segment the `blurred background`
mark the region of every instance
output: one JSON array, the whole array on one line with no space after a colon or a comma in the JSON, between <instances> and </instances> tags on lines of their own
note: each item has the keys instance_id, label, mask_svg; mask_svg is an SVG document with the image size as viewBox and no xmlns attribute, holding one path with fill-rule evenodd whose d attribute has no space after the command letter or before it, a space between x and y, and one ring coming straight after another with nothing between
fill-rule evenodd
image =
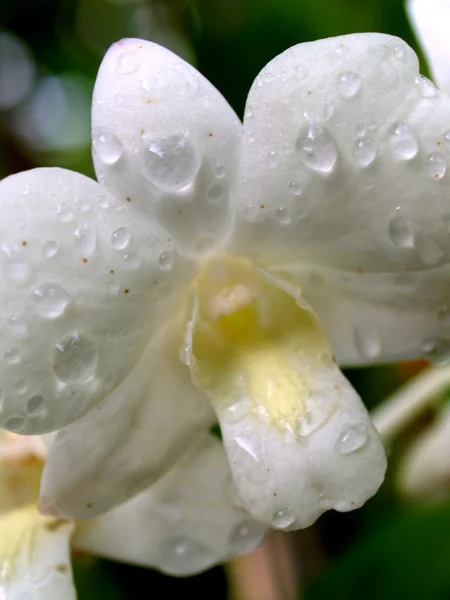
<instances>
[{"instance_id":1,"label":"blurred background","mask_svg":"<svg viewBox=\"0 0 450 600\"><path fill-rule=\"evenodd\" d=\"M93 176L90 146L90 100L98 66L109 45L122 37L139 37L158 42L184 57L210 79L242 117L248 89L261 68L278 53L299 42L354 32L375 31L398 35L419 51L400 0L0 0L0 178L21 170L46 165L66 167ZM174 579L148 570L83 556L75 557L75 576L80 600L116 600L158 597L163 593L173 597L249 600L284 600L291 598L348 600L405 598L435 600L450 599L450 504L442 493L439 502L410 500L399 491L396 477L404 452L437 417L436 410L426 410L389 446L390 465L387 479L380 493L361 510L346 514L326 513L313 528L293 534L276 534L262 553L188 579ZM346 373L371 410L426 364L415 363L350 371ZM428 71L421 57L423 74ZM447 483L450 499L450 473Z\"/></svg>"}]
</instances>

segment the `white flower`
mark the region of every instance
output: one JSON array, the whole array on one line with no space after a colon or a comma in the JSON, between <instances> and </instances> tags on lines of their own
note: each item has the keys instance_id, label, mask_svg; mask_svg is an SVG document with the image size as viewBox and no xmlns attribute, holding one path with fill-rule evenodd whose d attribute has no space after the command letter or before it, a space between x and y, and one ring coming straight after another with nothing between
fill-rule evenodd
<instances>
[{"instance_id":1,"label":"white flower","mask_svg":"<svg viewBox=\"0 0 450 600\"><path fill-rule=\"evenodd\" d=\"M232 504L230 494L232 490L228 466L219 441L208 435L202 436L186 456L150 489L143 492L127 503L96 519L74 523L73 521L41 516L36 507L40 477L46 454L46 445L41 437L25 437L0 430L0 598L37 598L45 600L73 600L76 596L71 576L70 547L145 566L155 567L173 575L186 575L195 573L236 554L246 553L260 543L265 528L249 518L241 507Z\"/></svg>"},{"instance_id":2,"label":"white flower","mask_svg":"<svg viewBox=\"0 0 450 600\"><path fill-rule=\"evenodd\" d=\"M77 174L57 169L40 169L7 178L1 185L2 287L1 380L4 392L0 424L9 430L30 434L61 428L51 449L42 481L41 506L48 513L83 518L99 515L155 482L218 417L237 492L247 511L257 520L282 530L308 526L326 509L351 510L375 493L385 474L385 453L363 405L334 362L355 365L447 352L450 239L448 232L450 99L419 77L416 54L399 39L379 34L359 34L297 45L266 65L250 91L243 126L220 94L195 69L155 43L125 39L110 48L99 71L93 102L94 163L101 185Z\"/></svg>"}]
</instances>

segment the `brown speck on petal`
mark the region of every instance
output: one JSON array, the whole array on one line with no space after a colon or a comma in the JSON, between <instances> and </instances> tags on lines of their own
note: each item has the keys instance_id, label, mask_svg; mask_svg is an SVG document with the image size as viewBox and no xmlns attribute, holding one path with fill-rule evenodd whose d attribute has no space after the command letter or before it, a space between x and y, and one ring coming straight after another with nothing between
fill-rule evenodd
<instances>
[{"instance_id":1,"label":"brown speck on petal","mask_svg":"<svg viewBox=\"0 0 450 600\"><path fill-rule=\"evenodd\" d=\"M126 198L127 202L131 202L131 197L127 196Z\"/></svg>"},{"instance_id":2,"label":"brown speck on petal","mask_svg":"<svg viewBox=\"0 0 450 600\"><path fill-rule=\"evenodd\" d=\"M22 241L22 245L23 247L27 246L27 242L26 241Z\"/></svg>"},{"instance_id":3,"label":"brown speck on petal","mask_svg":"<svg viewBox=\"0 0 450 600\"><path fill-rule=\"evenodd\" d=\"M70 569L68 564L62 563L60 563L55 565L55 570L59 573L61 574L65 574L69 573Z\"/></svg>"},{"instance_id":4,"label":"brown speck on petal","mask_svg":"<svg viewBox=\"0 0 450 600\"><path fill-rule=\"evenodd\" d=\"M84 263L88 263L88 259L87 258L83 258L82 261Z\"/></svg>"},{"instance_id":5,"label":"brown speck on petal","mask_svg":"<svg viewBox=\"0 0 450 600\"><path fill-rule=\"evenodd\" d=\"M124 294L128 294L129 293L129 289L125 289L124 292Z\"/></svg>"}]
</instances>

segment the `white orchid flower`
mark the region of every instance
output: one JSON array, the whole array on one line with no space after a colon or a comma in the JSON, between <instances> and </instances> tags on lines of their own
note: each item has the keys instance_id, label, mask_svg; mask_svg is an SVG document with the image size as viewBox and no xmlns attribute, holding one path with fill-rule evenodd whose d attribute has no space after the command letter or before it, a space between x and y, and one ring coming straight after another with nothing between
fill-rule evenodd
<instances>
[{"instance_id":1,"label":"white orchid flower","mask_svg":"<svg viewBox=\"0 0 450 600\"><path fill-rule=\"evenodd\" d=\"M76 595L71 575L70 548L87 551L118 560L156 568L173 575L190 575L237 554L247 553L261 542L265 528L251 519L236 502L227 462L220 441L209 435L202 436L181 461L164 475L152 488L141 493L127 503L96 519L78 522L40 515L36 506L40 477L47 451L43 438L21 436L0 430L0 599L31 598L38 600L73 600Z\"/></svg>"},{"instance_id":2,"label":"white orchid flower","mask_svg":"<svg viewBox=\"0 0 450 600\"><path fill-rule=\"evenodd\" d=\"M0 426L27 435L61 429L50 451L41 486L42 511L77 518L93 517L127 500L158 479L217 418L240 500L253 519L285 530L308 526L328 508L346 511L361 505L378 490L386 467L383 447L362 403L333 360L333 354L341 365L361 365L447 351L445 333L449 284L450 237L448 233L450 99L419 77L417 55L398 38L377 34L359 34L297 45L270 62L256 79L248 98L243 127L220 93L193 68L162 47L141 40L123 40L109 50L100 68L93 99L93 142L95 167L100 183L61 169L40 169L10 177L1 183L2 287L1 379L4 392Z\"/></svg>"}]
</instances>

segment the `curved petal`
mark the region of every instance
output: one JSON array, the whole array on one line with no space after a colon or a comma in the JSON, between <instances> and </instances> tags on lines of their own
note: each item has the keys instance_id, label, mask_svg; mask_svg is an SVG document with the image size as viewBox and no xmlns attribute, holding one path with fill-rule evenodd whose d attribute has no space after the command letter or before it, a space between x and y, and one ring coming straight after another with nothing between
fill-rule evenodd
<instances>
[{"instance_id":1,"label":"curved petal","mask_svg":"<svg viewBox=\"0 0 450 600\"><path fill-rule=\"evenodd\" d=\"M193 67L165 48L144 40L126 39L113 45L107 53L100 68L94 92L93 107L93 156L98 179L114 190L118 190L123 202L127 197L141 212L154 214L184 252L200 253L209 249L229 232L230 224L229 200L235 188L240 140L241 125L236 115L218 91Z\"/></svg>"},{"instance_id":2,"label":"curved petal","mask_svg":"<svg viewBox=\"0 0 450 600\"><path fill-rule=\"evenodd\" d=\"M449 0L408 0L406 4L408 14L412 25L424 50L434 78L441 90L450 93L450 46L449 42L450 20L450 4Z\"/></svg>"},{"instance_id":3,"label":"curved petal","mask_svg":"<svg viewBox=\"0 0 450 600\"><path fill-rule=\"evenodd\" d=\"M46 454L46 449L40 438L20 436L0 429L0 513L13 510L20 506L36 501L38 497L40 479Z\"/></svg>"},{"instance_id":4,"label":"curved petal","mask_svg":"<svg viewBox=\"0 0 450 600\"><path fill-rule=\"evenodd\" d=\"M303 296L314 309L327 333L338 363L347 366L405 360L422 356L434 362L441 362L450 358L450 268L446 266L428 271L393 274L352 273L315 267L296 270L294 277L301 287Z\"/></svg>"},{"instance_id":5,"label":"curved petal","mask_svg":"<svg viewBox=\"0 0 450 600\"><path fill-rule=\"evenodd\" d=\"M250 552L261 543L265 530L264 526L250 519L243 509L237 504L226 458L220 441L208 435L199 439L189 452L159 482L124 505L97 519L80 524L74 539L74 547L118 560L157 568L171 575L191 575L206 569L233 556Z\"/></svg>"},{"instance_id":6,"label":"curved petal","mask_svg":"<svg viewBox=\"0 0 450 600\"><path fill-rule=\"evenodd\" d=\"M397 484L402 493L413 498L431 501L446 500L450 497L450 410L448 406L436 423L430 427L420 436L415 444L407 453L400 464Z\"/></svg>"},{"instance_id":7,"label":"curved petal","mask_svg":"<svg viewBox=\"0 0 450 600\"><path fill-rule=\"evenodd\" d=\"M335 364L328 341L315 316L298 292L286 282L254 269L248 264L230 261L212 264L204 287L200 279L198 286L198 302L194 311L190 366L195 382L210 398L217 413L238 493L246 509L256 519L276 528L290 530L309 526L321 513L331 508L344 511L359 507L376 492L384 477L386 462L381 442L360 399Z\"/></svg>"},{"instance_id":8,"label":"curved petal","mask_svg":"<svg viewBox=\"0 0 450 600\"><path fill-rule=\"evenodd\" d=\"M171 243L150 220L144 221L130 206L120 204L99 184L81 175L60 169L38 169L8 177L0 183L2 218L0 226L0 326L3 331L0 341L0 385L1 389L0 426L22 434L40 433L65 426L87 412L113 390L139 359L154 330L179 301L180 288L192 272L187 263L178 256Z\"/></svg>"},{"instance_id":9,"label":"curved petal","mask_svg":"<svg viewBox=\"0 0 450 600\"><path fill-rule=\"evenodd\" d=\"M96 516L125 501L158 479L186 448L197 434L210 426L216 420L207 398L192 385L187 367L180 362L178 352L183 340L178 334L182 329L173 325L157 334L137 365L107 399L71 426L59 432L49 451L42 479L40 509L45 513L74 518L87 518Z\"/></svg>"},{"instance_id":10,"label":"curved petal","mask_svg":"<svg viewBox=\"0 0 450 600\"><path fill-rule=\"evenodd\" d=\"M450 238L447 227L450 174L449 164L450 98L435 89L430 82L419 77L417 56L401 39L368 32L297 45L281 54L264 68L251 89L245 113L241 180L242 190L232 248L237 253L248 253L267 268L287 264L313 264L354 271L391 272L428 269L450 260Z\"/></svg>"},{"instance_id":11,"label":"curved petal","mask_svg":"<svg viewBox=\"0 0 450 600\"><path fill-rule=\"evenodd\" d=\"M69 542L74 526L72 522L41 517L33 505L0 517L0 563L2 567L0 574L0 597L7 599L24 598L33 598L33 600L76 600L76 594L72 579Z\"/></svg>"}]
</instances>

